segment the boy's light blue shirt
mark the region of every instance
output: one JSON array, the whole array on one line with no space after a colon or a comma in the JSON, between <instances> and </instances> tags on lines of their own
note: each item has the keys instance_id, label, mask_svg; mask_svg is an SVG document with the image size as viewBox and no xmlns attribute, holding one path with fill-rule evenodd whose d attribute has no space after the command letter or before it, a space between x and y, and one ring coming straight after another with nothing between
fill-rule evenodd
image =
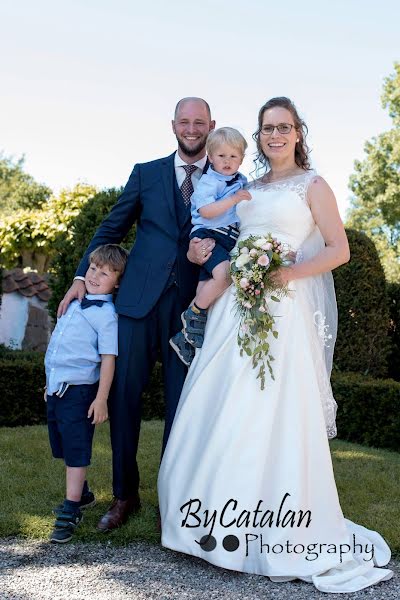
<instances>
[{"instance_id":1,"label":"boy's light blue shirt","mask_svg":"<svg viewBox=\"0 0 400 600\"><path fill-rule=\"evenodd\" d=\"M215 172L211 165L205 174L201 178L191 198L192 234L196 229L203 228L213 229L237 224L239 220L234 206L221 215L212 219L207 219L201 216L198 209L207 205L232 195L244 187L247 183L247 178L240 173L228 176ZM237 176L237 180L230 186L226 184Z\"/></svg>"},{"instance_id":2,"label":"boy's light blue shirt","mask_svg":"<svg viewBox=\"0 0 400 600\"><path fill-rule=\"evenodd\" d=\"M52 334L45 358L47 394L51 395L58 391L62 383L77 384L93 384L99 380L100 372L101 354L118 355L118 325L117 316L113 302L112 294L86 294L86 298L90 300L102 300L106 302L101 306L92 306L82 309L79 301L75 300L70 304L65 315L58 319L57 324Z\"/></svg>"}]
</instances>

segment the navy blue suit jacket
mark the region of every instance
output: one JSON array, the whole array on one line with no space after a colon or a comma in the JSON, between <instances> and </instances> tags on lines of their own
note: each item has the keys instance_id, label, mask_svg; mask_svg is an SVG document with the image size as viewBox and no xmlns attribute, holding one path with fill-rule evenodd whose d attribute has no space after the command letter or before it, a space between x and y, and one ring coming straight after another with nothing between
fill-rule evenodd
<instances>
[{"instance_id":1,"label":"navy blue suit jacket","mask_svg":"<svg viewBox=\"0 0 400 600\"><path fill-rule=\"evenodd\" d=\"M164 290L173 268L178 266L177 279L179 291L185 305L189 303L194 296L199 272L197 266L189 262L186 257L189 241L188 234L190 230L190 210L184 227L180 229L175 212L175 184L174 154L148 163L136 164L120 198L96 232L75 274L83 277L88 269L88 258L90 253L99 246L108 243L120 243L134 223L137 222L136 239L130 254L125 272L121 282L116 301L116 309L118 313L135 318L141 318L147 315L154 306Z\"/></svg>"}]
</instances>

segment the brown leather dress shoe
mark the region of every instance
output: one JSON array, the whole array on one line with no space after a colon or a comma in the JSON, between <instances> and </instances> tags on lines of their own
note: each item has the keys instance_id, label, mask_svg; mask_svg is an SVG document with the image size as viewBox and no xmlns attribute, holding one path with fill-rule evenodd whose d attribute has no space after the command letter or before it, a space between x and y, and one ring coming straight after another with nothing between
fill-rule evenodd
<instances>
[{"instance_id":1,"label":"brown leather dress shoe","mask_svg":"<svg viewBox=\"0 0 400 600\"><path fill-rule=\"evenodd\" d=\"M97 524L97 530L104 532L108 532L121 526L127 521L129 516L139 511L141 506L139 495L135 495L125 500L121 500L117 498L114 499L109 509Z\"/></svg>"}]
</instances>

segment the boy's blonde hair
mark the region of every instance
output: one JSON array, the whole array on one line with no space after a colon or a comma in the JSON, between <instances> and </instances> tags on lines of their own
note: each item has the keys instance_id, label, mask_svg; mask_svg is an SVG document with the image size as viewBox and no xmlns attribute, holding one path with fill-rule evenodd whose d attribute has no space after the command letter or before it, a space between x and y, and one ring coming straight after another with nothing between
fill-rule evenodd
<instances>
[{"instance_id":1,"label":"boy's blonde hair","mask_svg":"<svg viewBox=\"0 0 400 600\"><path fill-rule=\"evenodd\" d=\"M240 151L243 156L248 145L242 134L236 129L229 127L224 127L211 131L208 136L206 146L207 155L212 155L218 146L225 143Z\"/></svg>"},{"instance_id":2,"label":"boy's blonde hair","mask_svg":"<svg viewBox=\"0 0 400 600\"><path fill-rule=\"evenodd\" d=\"M119 273L120 277L124 272L129 254L124 248L116 244L105 244L95 249L89 256L89 261L92 262L99 267L107 266L111 270Z\"/></svg>"}]
</instances>

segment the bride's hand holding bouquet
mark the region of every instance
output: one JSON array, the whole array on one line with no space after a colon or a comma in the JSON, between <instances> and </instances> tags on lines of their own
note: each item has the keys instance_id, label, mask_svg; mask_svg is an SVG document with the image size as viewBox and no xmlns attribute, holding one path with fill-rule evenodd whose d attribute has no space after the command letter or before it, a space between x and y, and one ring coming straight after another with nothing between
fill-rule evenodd
<instances>
[{"instance_id":1,"label":"bride's hand holding bouquet","mask_svg":"<svg viewBox=\"0 0 400 600\"><path fill-rule=\"evenodd\" d=\"M230 266L231 274L236 290L237 306L240 317L240 323L238 335L238 344L242 356L244 352L252 358L253 369L259 367L257 376L261 383L261 389L265 388L265 367L267 366L272 379L274 379L271 363L274 359L270 352L270 345L267 338L270 332L277 339L278 333L274 328L275 319L270 313L268 304L271 300L277 302L288 293L287 285L290 280L290 266L293 261L293 254L287 246L269 234L265 236L252 236L238 243L232 255Z\"/></svg>"}]
</instances>

